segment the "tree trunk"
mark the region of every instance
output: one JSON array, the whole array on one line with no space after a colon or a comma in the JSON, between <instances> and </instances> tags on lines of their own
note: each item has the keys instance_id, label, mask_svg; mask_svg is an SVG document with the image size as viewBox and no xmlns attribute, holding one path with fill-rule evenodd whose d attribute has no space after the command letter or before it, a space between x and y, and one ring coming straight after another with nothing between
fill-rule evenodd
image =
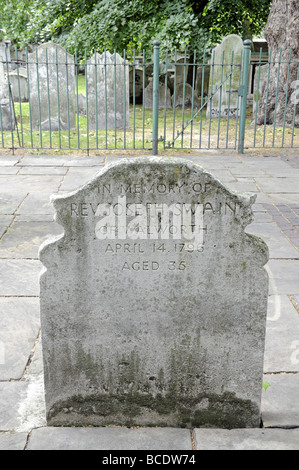
<instances>
[{"instance_id":1,"label":"tree trunk","mask_svg":"<svg viewBox=\"0 0 299 470\"><path fill-rule=\"evenodd\" d=\"M297 86L298 94L296 91L296 84L298 68L299 50L299 0L273 0L264 34L268 44L269 52L271 48L271 55L270 74L268 86L265 86L258 107L258 124L263 124L266 115L266 124L272 124L274 120L275 110L275 102L276 104L276 126L281 126L284 121L285 108L286 109L285 122L291 124L294 118L294 103L299 96L299 81ZM299 106L299 100L297 99L296 114L296 118L295 123L298 124ZM290 49L292 49L291 62L289 66ZM268 100L266 101L267 87L268 89ZM287 93L286 97L286 88L288 88Z\"/></svg>"}]
</instances>

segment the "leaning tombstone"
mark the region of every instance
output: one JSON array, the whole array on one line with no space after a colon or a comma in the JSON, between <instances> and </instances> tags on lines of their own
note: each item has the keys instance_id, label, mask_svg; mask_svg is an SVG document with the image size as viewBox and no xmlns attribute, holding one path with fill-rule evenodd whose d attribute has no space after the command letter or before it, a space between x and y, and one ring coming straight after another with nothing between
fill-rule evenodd
<instances>
[{"instance_id":1,"label":"leaning tombstone","mask_svg":"<svg viewBox=\"0 0 299 470\"><path fill-rule=\"evenodd\" d=\"M32 125L33 130L61 130L75 129L75 74L74 57L66 52L66 50L57 44L50 43L46 43L41 45L33 52L28 55L28 75L30 98L30 109Z\"/></svg>"},{"instance_id":2,"label":"leaning tombstone","mask_svg":"<svg viewBox=\"0 0 299 470\"><path fill-rule=\"evenodd\" d=\"M256 196L231 192L210 173L188 161L176 158L143 157L133 160L124 159L103 169L91 180L77 190L67 194L52 196L57 222L62 225L65 233L44 243L40 251L40 258L44 266L40 281L41 322L44 365L47 421L49 425L99 425L209 427L239 428L260 426L260 421L268 279L264 266L268 258L267 246L261 239L246 233L245 228L253 220L252 207Z\"/></svg>"},{"instance_id":3,"label":"leaning tombstone","mask_svg":"<svg viewBox=\"0 0 299 470\"><path fill-rule=\"evenodd\" d=\"M243 47L243 42L241 38L235 34L231 34L223 39L222 43L218 45L213 49L210 64L210 74L208 95L213 96L209 101L207 105L206 116L211 117L235 117L239 116L240 104L240 98L238 94L238 89L240 85L241 62Z\"/></svg>"},{"instance_id":4,"label":"leaning tombstone","mask_svg":"<svg viewBox=\"0 0 299 470\"><path fill-rule=\"evenodd\" d=\"M129 67L125 60L117 53L113 54L106 50L103 54L96 53L87 61L86 68L87 77L88 115L88 123L89 129L102 129L129 128Z\"/></svg>"}]
</instances>

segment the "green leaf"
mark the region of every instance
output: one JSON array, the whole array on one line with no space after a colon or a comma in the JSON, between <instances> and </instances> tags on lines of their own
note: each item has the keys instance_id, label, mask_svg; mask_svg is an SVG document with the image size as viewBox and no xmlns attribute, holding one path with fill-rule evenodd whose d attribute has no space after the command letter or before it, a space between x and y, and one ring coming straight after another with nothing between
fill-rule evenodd
<instances>
[{"instance_id":1,"label":"green leaf","mask_svg":"<svg viewBox=\"0 0 299 470\"><path fill-rule=\"evenodd\" d=\"M265 390L265 392L270 385L270 383L265 381L263 381L263 390Z\"/></svg>"}]
</instances>

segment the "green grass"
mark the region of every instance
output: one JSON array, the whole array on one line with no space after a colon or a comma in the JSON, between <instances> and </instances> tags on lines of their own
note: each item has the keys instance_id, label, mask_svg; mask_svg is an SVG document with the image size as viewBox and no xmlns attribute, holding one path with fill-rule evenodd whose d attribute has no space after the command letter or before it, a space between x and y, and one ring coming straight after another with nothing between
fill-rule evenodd
<instances>
[{"instance_id":1,"label":"green grass","mask_svg":"<svg viewBox=\"0 0 299 470\"><path fill-rule=\"evenodd\" d=\"M36 150L48 150L55 151L66 150L137 149L152 149L152 128L153 122L152 109L143 109L142 105L130 105L129 116L129 129L114 129L100 130L87 128L87 116L76 117L76 123L75 128L68 131L55 132L43 131L31 131L30 124L29 103L20 103L16 102L14 106L17 123L17 127L14 132L8 131L0 132L0 148L22 148ZM234 119L207 119L205 108L192 119L191 109L166 109L160 108L158 121L159 137L165 138L165 147L173 149L228 148L235 149L238 137L238 122ZM247 114L245 140L245 147L272 147L274 142L274 146L282 146L282 141L285 146L299 145L299 139L291 129L276 129L273 140L273 130L268 126L253 127L252 122L252 115L249 107ZM76 88L79 94L85 95L85 76L79 73ZM160 151L165 148L162 139L157 146Z\"/></svg>"}]
</instances>

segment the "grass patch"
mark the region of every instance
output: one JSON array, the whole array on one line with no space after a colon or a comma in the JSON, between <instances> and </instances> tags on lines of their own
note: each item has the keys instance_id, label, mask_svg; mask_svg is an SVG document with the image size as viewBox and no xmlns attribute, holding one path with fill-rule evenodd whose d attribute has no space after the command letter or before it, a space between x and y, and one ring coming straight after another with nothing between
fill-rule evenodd
<instances>
[{"instance_id":1,"label":"grass patch","mask_svg":"<svg viewBox=\"0 0 299 470\"><path fill-rule=\"evenodd\" d=\"M49 150L57 152L64 150L76 151L81 150L150 150L152 146L152 127L153 123L152 110L141 105L130 105L129 114L129 127L125 129L92 129L88 124L86 116L76 116L75 128L64 131L46 131L32 130L30 123L29 103L20 103L16 102L14 106L16 121L15 131L0 131L0 148L18 148L36 150ZM162 151L166 149L236 149L238 144L239 120L234 118L206 118L206 108L196 114L196 110L186 109L166 109L160 108L158 124L160 140L158 144L158 150ZM255 126L250 108L248 108L247 115L244 148L250 148L299 147L299 129L284 128L274 128L270 126ZM86 86L84 74L78 74L75 90L80 94L85 95Z\"/></svg>"}]
</instances>

